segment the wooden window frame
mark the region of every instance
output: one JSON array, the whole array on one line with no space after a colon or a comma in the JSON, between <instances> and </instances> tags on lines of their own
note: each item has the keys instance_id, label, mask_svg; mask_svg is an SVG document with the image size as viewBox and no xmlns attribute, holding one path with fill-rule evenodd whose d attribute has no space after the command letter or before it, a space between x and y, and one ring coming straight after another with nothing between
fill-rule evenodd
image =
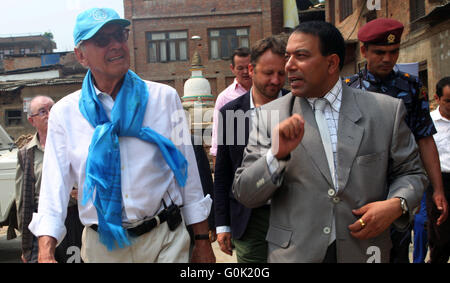
<instances>
[{"instance_id":1,"label":"wooden window frame","mask_svg":"<svg viewBox=\"0 0 450 283\"><path fill-rule=\"evenodd\" d=\"M213 28L208 30L209 54L209 58L212 60L226 60L231 59L234 49L242 47L250 47L250 27L237 27L235 28ZM217 56L213 56L213 46L212 41L217 40ZM245 30L247 34L243 35L239 35L237 30ZM233 47L233 40L237 40L237 46ZM223 49L225 39L226 45L227 50L225 52ZM213 32L219 32L219 36L212 35ZM247 43L245 46L243 43L245 40Z\"/></svg>"},{"instance_id":2,"label":"wooden window frame","mask_svg":"<svg viewBox=\"0 0 450 283\"><path fill-rule=\"evenodd\" d=\"M341 22L344 20L353 13L353 5L352 0L339 0L339 8L340 20Z\"/></svg>"},{"instance_id":3,"label":"wooden window frame","mask_svg":"<svg viewBox=\"0 0 450 283\"><path fill-rule=\"evenodd\" d=\"M175 30L171 31L152 31L146 32L147 61L147 63L160 63L181 62L189 60L189 53L188 30ZM170 38L170 33L177 33L180 32L186 32L186 38ZM151 57L150 50L150 44L155 44L156 56L154 60ZM185 45L185 58L181 58L180 46L183 42ZM171 43L175 43L175 59L171 58L171 49L172 51ZM164 39L152 39L152 35L156 35L157 34L164 34ZM161 50L162 46L165 46L165 60L161 55Z\"/></svg>"}]
</instances>

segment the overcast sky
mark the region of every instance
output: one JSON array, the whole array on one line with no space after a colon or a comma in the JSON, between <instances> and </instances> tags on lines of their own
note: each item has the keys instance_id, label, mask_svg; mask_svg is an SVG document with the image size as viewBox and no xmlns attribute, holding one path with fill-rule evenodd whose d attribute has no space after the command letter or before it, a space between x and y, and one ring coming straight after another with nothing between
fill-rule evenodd
<instances>
[{"instance_id":1,"label":"overcast sky","mask_svg":"<svg viewBox=\"0 0 450 283\"><path fill-rule=\"evenodd\" d=\"M40 34L47 32L51 32L57 45L56 52L63 51L72 51L74 47L73 40L73 30L75 23L76 16L82 11L94 7L107 7L112 8L118 12L121 17L124 17L123 4L123 0L9 0L11 1L2 0L0 20L0 37L15 35Z\"/></svg>"}]
</instances>

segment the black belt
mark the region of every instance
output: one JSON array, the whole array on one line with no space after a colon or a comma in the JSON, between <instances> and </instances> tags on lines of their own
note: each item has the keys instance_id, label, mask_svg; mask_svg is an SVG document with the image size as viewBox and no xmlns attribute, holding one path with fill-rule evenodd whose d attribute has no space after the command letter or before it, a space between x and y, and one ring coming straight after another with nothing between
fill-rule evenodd
<instances>
[{"instance_id":1,"label":"black belt","mask_svg":"<svg viewBox=\"0 0 450 283\"><path fill-rule=\"evenodd\" d=\"M141 224L135 227L126 229L128 233L131 237L137 237L149 232L160 224L165 222L167 219L167 210L165 209L162 211L156 216L150 219L145 221ZM92 229L97 232L98 230L98 225L96 224L92 224L94 225L88 226Z\"/></svg>"}]
</instances>

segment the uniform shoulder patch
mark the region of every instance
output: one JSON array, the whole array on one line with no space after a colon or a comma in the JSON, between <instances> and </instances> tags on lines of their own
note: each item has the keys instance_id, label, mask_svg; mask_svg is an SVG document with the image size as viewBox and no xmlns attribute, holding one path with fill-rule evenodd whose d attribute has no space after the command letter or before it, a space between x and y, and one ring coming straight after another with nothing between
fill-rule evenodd
<instances>
[{"instance_id":1,"label":"uniform shoulder patch","mask_svg":"<svg viewBox=\"0 0 450 283\"><path fill-rule=\"evenodd\" d=\"M399 77L412 83L416 83L415 84L419 83L419 78L416 76L408 73L400 72Z\"/></svg>"},{"instance_id":2,"label":"uniform shoulder patch","mask_svg":"<svg viewBox=\"0 0 450 283\"><path fill-rule=\"evenodd\" d=\"M358 74L354 74L354 75L346 77L345 77L343 81L349 86L353 86L354 83L358 80L359 76Z\"/></svg>"}]
</instances>

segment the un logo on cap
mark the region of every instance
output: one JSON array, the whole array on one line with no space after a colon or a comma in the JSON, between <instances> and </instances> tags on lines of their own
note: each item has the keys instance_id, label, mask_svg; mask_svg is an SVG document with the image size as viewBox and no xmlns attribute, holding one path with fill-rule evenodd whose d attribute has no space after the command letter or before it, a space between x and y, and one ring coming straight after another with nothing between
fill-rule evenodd
<instances>
[{"instance_id":1,"label":"un logo on cap","mask_svg":"<svg viewBox=\"0 0 450 283\"><path fill-rule=\"evenodd\" d=\"M108 17L107 13L103 10L101 9L97 9L99 10L95 10L92 14L93 19L97 21L104 21Z\"/></svg>"}]
</instances>

